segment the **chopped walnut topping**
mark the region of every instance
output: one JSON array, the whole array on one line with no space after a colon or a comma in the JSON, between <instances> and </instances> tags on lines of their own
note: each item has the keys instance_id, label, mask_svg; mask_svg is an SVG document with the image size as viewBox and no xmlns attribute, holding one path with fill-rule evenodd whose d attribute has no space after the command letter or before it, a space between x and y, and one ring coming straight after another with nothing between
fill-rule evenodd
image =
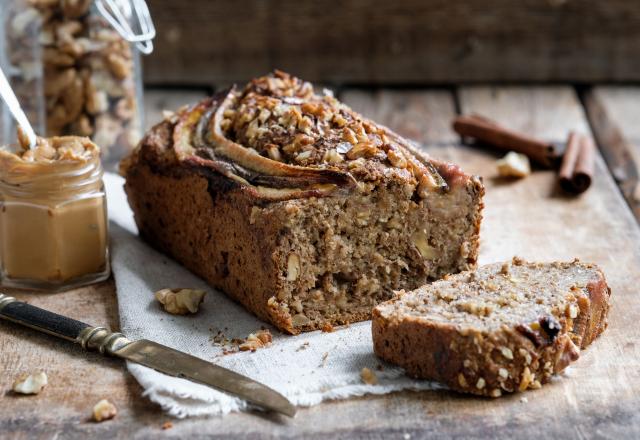
<instances>
[{"instance_id":1,"label":"chopped walnut topping","mask_svg":"<svg viewBox=\"0 0 640 440\"><path fill-rule=\"evenodd\" d=\"M408 164L407 160L406 160L402 154L394 149L389 149L387 153L387 156L390 163L394 166L400 168L406 168Z\"/></svg>"},{"instance_id":2,"label":"chopped walnut topping","mask_svg":"<svg viewBox=\"0 0 640 440\"><path fill-rule=\"evenodd\" d=\"M323 159L326 162L335 164L340 163L344 161L344 159L342 155L338 153L336 149L330 149L325 152Z\"/></svg>"},{"instance_id":3,"label":"chopped walnut topping","mask_svg":"<svg viewBox=\"0 0 640 440\"><path fill-rule=\"evenodd\" d=\"M426 198L435 191L446 191L449 183L440 174L440 169L445 169L445 176L455 177L462 173L414 154L412 144L389 130L372 122L329 95L316 94L310 84L285 73L277 71L271 75L251 80L242 90L233 88L225 94L180 111L174 135L182 130L186 140L175 147L179 161L197 154L204 160L218 162L220 157L237 162L237 168L228 172L239 181L245 180L247 185L258 186L262 189L279 189L269 197L293 197L307 189L327 194L340 188L374 189L383 182L392 181L405 191L407 198ZM202 124L194 126L185 122L202 118L202 114L212 114L210 136L203 136ZM195 147L189 142L191 138L200 140L201 146ZM211 154L203 154L205 148L212 148ZM188 137L189 131L199 137ZM246 155L244 149L257 155ZM256 178L256 173L267 178Z\"/></svg>"},{"instance_id":4,"label":"chopped walnut topping","mask_svg":"<svg viewBox=\"0 0 640 440\"><path fill-rule=\"evenodd\" d=\"M502 347L500 350L502 355L503 356L507 359L512 360L514 359L512 350L510 348L506 347Z\"/></svg>"},{"instance_id":5,"label":"chopped walnut topping","mask_svg":"<svg viewBox=\"0 0 640 440\"><path fill-rule=\"evenodd\" d=\"M532 360L532 358L529 352L526 350L522 348L520 348L519 351L520 355L525 359L525 364L527 365L531 364Z\"/></svg>"},{"instance_id":6,"label":"chopped walnut topping","mask_svg":"<svg viewBox=\"0 0 640 440\"><path fill-rule=\"evenodd\" d=\"M371 142L367 141L363 141L358 143L346 153L347 158L352 159L357 159L363 157L367 157L367 158L375 156L378 151L377 147Z\"/></svg>"},{"instance_id":7,"label":"chopped walnut topping","mask_svg":"<svg viewBox=\"0 0 640 440\"><path fill-rule=\"evenodd\" d=\"M280 151L276 145L272 145L267 148L267 153L269 157L273 160L280 161L282 160L282 155L281 157Z\"/></svg>"},{"instance_id":8,"label":"chopped walnut topping","mask_svg":"<svg viewBox=\"0 0 640 440\"><path fill-rule=\"evenodd\" d=\"M342 134L342 139L350 144L354 145L358 143L358 140L353 130L347 127L344 127Z\"/></svg>"},{"instance_id":9,"label":"chopped walnut topping","mask_svg":"<svg viewBox=\"0 0 640 440\"><path fill-rule=\"evenodd\" d=\"M525 367L522 374L521 379L519 386L519 391L525 391L529 386L534 379L534 377L531 372L529 368L530 367Z\"/></svg>"}]
</instances>

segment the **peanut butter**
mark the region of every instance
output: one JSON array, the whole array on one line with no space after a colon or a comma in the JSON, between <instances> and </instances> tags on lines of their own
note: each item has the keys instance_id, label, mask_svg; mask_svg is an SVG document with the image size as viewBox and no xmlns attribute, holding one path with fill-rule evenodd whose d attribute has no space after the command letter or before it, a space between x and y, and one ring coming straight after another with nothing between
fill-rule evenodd
<instances>
[{"instance_id":1,"label":"peanut butter","mask_svg":"<svg viewBox=\"0 0 640 440\"><path fill-rule=\"evenodd\" d=\"M16 149L4 148L0 150L0 257L2 285L16 287L52 289L65 288L98 281L109 276L106 206L99 150L88 138L70 137L39 138L35 148L29 150L24 139Z\"/></svg>"}]
</instances>

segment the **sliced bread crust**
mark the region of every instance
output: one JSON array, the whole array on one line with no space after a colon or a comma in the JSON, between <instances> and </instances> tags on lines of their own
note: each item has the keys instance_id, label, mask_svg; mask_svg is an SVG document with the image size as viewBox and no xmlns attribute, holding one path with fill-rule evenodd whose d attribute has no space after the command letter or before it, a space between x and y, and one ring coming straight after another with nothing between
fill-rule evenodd
<instances>
[{"instance_id":1,"label":"sliced bread crust","mask_svg":"<svg viewBox=\"0 0 640 440\"><path fill-rule=\"evenodd\" d=\"M568 263L527 263L515 257L512 262L487 265L474 271L457 274L410 292L399 292L395 298L374 308L372 328L375 353L384 360L403 367L410 376L438 381L457 391L498 398L504 393L538 388L579 358L579 352L606 329L610 292L603 273L597 266L576 261Z\"/></svg>"}]
</instances>

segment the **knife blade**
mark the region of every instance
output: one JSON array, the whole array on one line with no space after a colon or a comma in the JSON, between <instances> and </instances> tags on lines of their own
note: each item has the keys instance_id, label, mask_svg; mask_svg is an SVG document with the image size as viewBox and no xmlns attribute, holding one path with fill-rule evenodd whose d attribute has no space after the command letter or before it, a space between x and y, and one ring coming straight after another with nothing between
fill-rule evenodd
<instances>
[{"instance_id":1,"label":"knife blade","mask_svg":"<svg viewBox=\"0 0 640 440\"><path fill-rule=\"evenodd\" d=\"M151 368L174 377L184 378L236 396L262 408L278 412L292 418L297 410L286 398L274 390L256 381L225 368L172 348L145 339L133 341L126 338L122 333L112 332L104 327L96 327L28 304L6 295L0 293L0 317L13 322L80 344L84 349L94 350L134 362Z\"/></svg>"}]
</instances>

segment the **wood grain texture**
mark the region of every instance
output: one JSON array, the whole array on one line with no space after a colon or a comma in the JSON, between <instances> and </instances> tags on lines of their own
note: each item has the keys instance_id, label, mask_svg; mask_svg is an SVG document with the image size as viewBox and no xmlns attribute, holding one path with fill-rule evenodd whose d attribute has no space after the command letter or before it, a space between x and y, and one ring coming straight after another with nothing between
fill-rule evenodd
<instances>
[{"instance_id":1,"label":"wood grain texture","mask_svg":"<svg viewBox=\"0 0 640 440\"><path fill-rule=\"evenodd\" d=\"M407 0L400 2L373 0L314 1L310 0L196 0L192 1L150 0L150 7L158 29L156 51L145 59L145 78L152 83L209 84L218 81L233 81L261 75L274 68L284 69L310 80L342 83L413 84L491 81L596 81L640 79L640 3L624 0L521 0L465 0L452 2L444 0Z\"/></svg>"},{"instance_id":2,"label":"wood grain texture","mask_svg":"<svg viewBox=\"0 0 640 440\"><path fill-rule=\"evenodd\" d=\"M375 121L382 121L401 135L426 145L449 145L457 140L457 136L451 127L451 121L456 114L451 92L444 90L433 89L395 90L381 90L374 92L350 89L341 94L341 99L348 103L354 110L360 112Z\"/></svg>"},{"instance_id":3,"label":"wood grain texture","mask_svg":"<svg viewBox=\"0 0 640 440\"><path fill-rule=\"evenodd\" d=\"M639 222L640 219L640 89L633 87L612 87L597 87L586 91L583 96L589 119L593 128L596 140L614 178L618 184L623 195Z\"/></svg>"},{"instance_id":4,"label":"wood grain texture","mask_svg":"<svg viewBox=\"0 0 640 440\"><path fill-rule=\"evenodd\" d=\"M543 170L524 180L508 183L495 178L493 153L459 145L447 128L455 108L452 94L445 91L382 91L371 93L346 91L343 96L349 104L404 134L413 133L431 155L453 159L470 171L484 176L487 187L485 220L482 231L481 258L484 263L517 255L534 259L567 259L576 256L602 265L613 289L613 303L608 330L563 377L537 391L491 400L467 397L445 392L408 392L327 403L301 411L293 421L270 415L232 414L223 418L173 420L174 428L163 432L160 425L168 419L157 407L140 396L142 390L126 372L120 361L88 353L52 338L0 321L0 431L2 437L19 439L62 438L291 438L330 439L339 438L388 439L451 438L558 438L575 439L598 438L636 438L640 436L640 382L638 332L640 309L635 293L640 262L640 231L599 157L593 187L580 198L566 198L555 191L555 175ZM541 121L553 115L565 115L565 129L587 126L571 89L535 89L530 92L533 100L545 101L545 107L521 102L519 89L497 89L502 99L494 100L494 94L474 88L487 99L460 100L463 112L492 110L508 116L523 111L530 115L516 124L508 118L500 122L529 126L541 136L554 135ZM21 293L19 298L90 323L117 327L117 310L112 281L94 287L53 295ZM18 372L45 368L52 382L39 397L16 397L7 391ZM100 424L89 422L92 404L105 397L114 401L120 411L116 419ZM474 93L463 88L460 95ZM563 127L553 128L559 134Z\"/></svg>"}]
</instances>

